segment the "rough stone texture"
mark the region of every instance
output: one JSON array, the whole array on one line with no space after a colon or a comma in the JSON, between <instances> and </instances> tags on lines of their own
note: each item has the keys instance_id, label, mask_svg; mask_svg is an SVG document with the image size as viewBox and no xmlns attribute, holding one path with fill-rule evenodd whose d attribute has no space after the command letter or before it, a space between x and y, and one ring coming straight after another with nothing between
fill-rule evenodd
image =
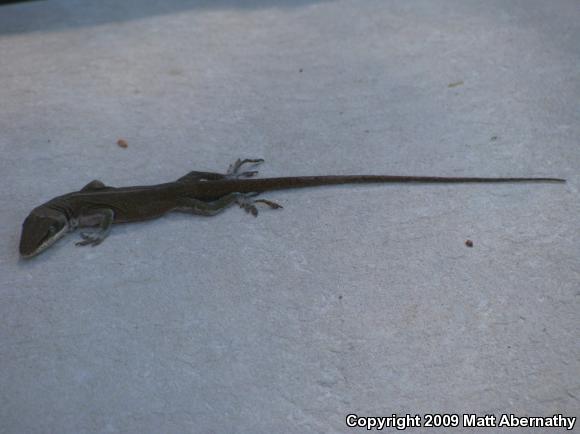
<instances>
[{"instance_id":1,"label":"rough stone texture","mask_svg":"<svg viewBox=\"0 0 580 434\"><path fill-rule=\"evenodd\" d=\"M304 1L126 1L52 0L0 6L0 240L0 433L323 433L346 432L345 415L423 414L428 412L580 416L580 202L579 198L580 136L580 8L577 0ZM350 173L567 177L568 185L358 186L280 192L264 195L285 205L282 211L264 210L256 220L235 209L210 219L175 214L154 222L117 227L99 248L76 248L73 234L33 261L17 258L20 223L34 206L97 178L112 185L156 183L174 179L191 170L221 170L237 157L265 157L262 176Z\"/></svg>"}]
</instances>

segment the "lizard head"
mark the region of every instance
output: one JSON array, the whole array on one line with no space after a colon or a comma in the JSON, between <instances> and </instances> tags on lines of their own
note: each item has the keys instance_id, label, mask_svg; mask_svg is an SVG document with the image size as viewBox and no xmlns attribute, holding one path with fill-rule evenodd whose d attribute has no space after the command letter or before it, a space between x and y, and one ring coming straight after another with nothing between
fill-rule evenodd
<instances>
[{"instance_id":1,"label":"lizard head","mask_svg":"<svg viewBox=\"0 0 580 434\"><path fill-rule=\"evenodd\" d=\"M40 207L33 210L25 220L23 224L19 250L22 257L26 258L34 256L45 250L65 235L69 228L69 225L66 217L62 212L48 208Z\"/></svg>"}]
</instances>

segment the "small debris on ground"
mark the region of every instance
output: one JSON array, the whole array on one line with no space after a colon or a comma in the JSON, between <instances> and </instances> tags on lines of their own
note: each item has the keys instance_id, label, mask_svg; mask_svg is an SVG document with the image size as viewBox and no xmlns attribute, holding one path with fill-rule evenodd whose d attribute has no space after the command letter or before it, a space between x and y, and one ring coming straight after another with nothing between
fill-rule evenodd
<instances>
[{"instance_id":1,"label":"small debris on ground","mask_svg":"<svg viewBox=\"0 0 580 434\"><path fill-rule=\"evenodd\" d=\"M498 136L492 136L490 140L492 141L496 141L498 138Z\"/></svg>"},{"instance_id":2,"label":"small debris on ground","mask_svg":"<svg viewBox=\"0 0 580 434\"><path fill-rule=\"evenodd\" d=\"M473 246L473 241L468 239L468 240L465 241L465 245L468 247L472 248Z\"/></svg>"},{"instance_id":3,"label":"small debris on ground","mask_svg":"<svg viewBox=\"0 0 580 434\"><path fill-rule=\"evenodd\" d=\"M463 85L464 83L464 81L462 80L448 84L448 87L451 88Z\"/></svg>"},{"instance_id":4,"label":"small debris on ground","mask_svg":"<svg viewBox=\"0 0 580 434\"><path fill-rule=\"evenodd\" d=\"M117 144L119 147L123 148L127 148L128 146L128 144L126 140L122 139L118 139Z\"/></svg>"}]
</instances>

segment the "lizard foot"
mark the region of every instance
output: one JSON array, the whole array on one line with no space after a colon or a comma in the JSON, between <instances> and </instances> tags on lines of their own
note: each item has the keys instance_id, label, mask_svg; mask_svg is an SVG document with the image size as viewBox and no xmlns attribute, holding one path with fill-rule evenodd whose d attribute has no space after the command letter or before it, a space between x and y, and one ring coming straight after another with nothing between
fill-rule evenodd
<instances>
[{"instance_id":1,"label":"lizard foot","mask_svg":"<svg viewBox=\"0 0 580 434\"><path fill-rule=\"evenodd\" d=\"M258 174L258 171L251 171L239 172L240 168L245 164L251 163L257 165L262 163L265 161L262 159L246 159L242 160L237 158L236 162L230 165L226 173L226 178L232 179L236 179L242 177L252 177Z\"/></svg>"},{"instance_id":2,"label":"lizard foot","mask_svg":"<svg viewBox=\"0 0 580 434\"><path fill-rule=\"evenodd\" d=\"M278 209L283 208L280 204L264 199L259 199L255 200L251 199L259 194L257 193L248 193L236 199L236 203L243 209L248 213L252 214L256 218L258 214L258 209L255 204L262 203L268 206L273 209Z\"/></svg>"},{"instance_id":3,"label":"lizard foot","mask_svg":"<svg viewBox=\"0 0 580 434\"><path fill-rule=\"evenodd\" d=\"M105 238L105 236L103 236L99 233L93 234L82 232L80 235L83 240L76 243L74 244L77 246L83 246L90 245L95 246L100 244Z\"/></svg>"}]
</instances>

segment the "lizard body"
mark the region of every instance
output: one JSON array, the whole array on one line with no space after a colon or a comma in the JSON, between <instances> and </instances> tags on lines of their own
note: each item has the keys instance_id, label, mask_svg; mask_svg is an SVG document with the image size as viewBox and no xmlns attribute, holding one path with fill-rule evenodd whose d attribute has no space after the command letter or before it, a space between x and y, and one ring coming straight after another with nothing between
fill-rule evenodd
<instances>
[{"instance_id":1,"label":"lizard body","mask_svg":"<svg viewBox=\"0 0 580 434\"><path fill-rule=\"evenodd\" d=\"M155 185L117 188L108 186L97 180L91 182L79 191L59 196L34 209L24 221L20 243L20 253L22 257L30 257L39 254L65 235L79 227L99 226L99 231L95 234L80 233L83 240L76 245L99 245L109 233L112 224L140 221L157 218L171 211L179 211L208 216L215 215L235 203L255 216L258 212L255 203L262 203L272 208L281 208L279 204L263 199L252 199L255 195L267 191L330 185L365 183L502 183L525 182L566 182L558 178L511 178L392 176L370 175L322 176L287 177L256 179L239 179L253 177L257 171L239 172L241 166L247 163L262 163L261 159L236 160L226 174L193 171L174 182Z\"/></svg>"}]
</instances>

